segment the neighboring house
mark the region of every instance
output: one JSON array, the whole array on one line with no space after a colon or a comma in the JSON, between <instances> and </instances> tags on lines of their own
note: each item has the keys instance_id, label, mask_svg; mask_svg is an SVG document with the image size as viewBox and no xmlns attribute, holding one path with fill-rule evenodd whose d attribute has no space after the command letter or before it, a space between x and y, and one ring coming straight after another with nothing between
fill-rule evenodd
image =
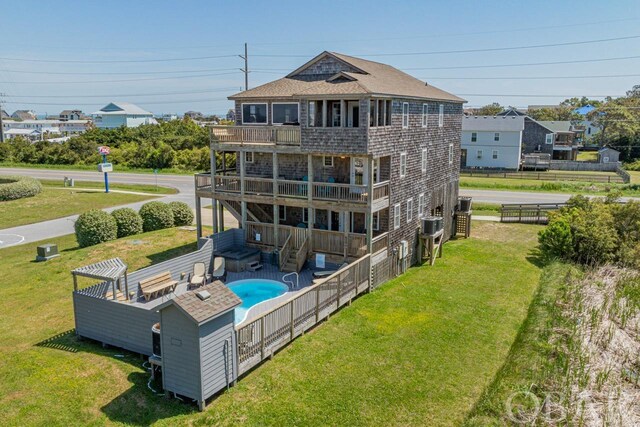
<instances>
[{"instance_id":1,"label":"neighboring house","mask_svg":"<svg viewBox=\"0 0 640 427\"><path fill-rule=\"evenodd\" d=\"M84 119L84 115L82 111L80 110L64 110L59 114L59 118L61 121L78 120Z\"/></svg>"},{"instance_id":2,"label":"neighboring house","mask_svg":"<svg viewBox=\"0 0 640 427\"><path fill-rule=\"evenodd\" d=\"M525 124L523 134L523 154L538 153L546 153L550 155L553 160L577 160L578 147L575 141L575 132L570 121L537 121L527 116L525 119Z\"/></svg>"},{"instance_id":3,"label":"neighboring house","mask_svg":"<svg viewBox=\"0 0 640 427\"><path fill-rule=\"evenodd\" d=\"M323 52L285 77L229 97L235 104L236 126L212 126L211 159L222 158L224 163L213 171L216 184L213 189L196 185L196 201L199 206L201 197L213 199L215 223L224 226L216 208L220 204L237 217L250 242L265 242L265 249L282 251L283 240L274 244L273 236L303 228L308 230L305 238L292 243L292 254L308 244L308 252L302 255L325 254L336 261L353 260L369 252L383 258L395 252L410 261L416 259L417 235L422 217L435 214L444 217L445 240L450 236L458 197L459 166L463 99L432 86L388 65L330 52ZM299 269L294 260L284 259L284 270ZM202 232L202 221L198 214L198 231Z\"/></svg>"},{"instance_id":4,"label":"neighboring house","mask_svg":"<svg viewBox=\"0 0 640 427\"><path fill-rule=\"evenodd\" d=\"M193 120L201 120L205 117L204 116L201 112L192 111L188 111L184 113L184 117L187 117Z\"/></svg>"},{"instance_id":5,"label":"neighboring house","mask_svg":"<svg viewBox=\"0 0 640 427\"><path fill-rule=\"evenodd\" d=\"M43 135L41 131L34 129L10 129L4 131L4 138L7 140L17 137L21 137L33 142L41 140Z\"/></svg>"},{"instance_id":6,"label":"neighboring house","mask_svg":"<svg viewBox=\"0 0 640 427\"><path fill-rule=\"evenodd\" d=\"M15 120L35 120L36 116L34 112L29 110L17 110L10 116Z\"/></svg>"},{"instance_id":7,"label":"neighboring house","mask_svg":"<svg viewBox=\"0 0 640 427\"><path fill-rule=\"evenodd\" d=\"M230 108L226 115L226 120L233 121L235 121L235 110Z\"/></svg>"},{"instance_id":8,"label":"neighboring house","mask_svg":"<svg viewBox=\"0 0 640 427\"><path fill-rule=\"evenodd\" d=\"M136 127L148 124L158 124L152 113L145 110L133 104L125 102L114 102L107 105L98 111L92 113L94 123L97 128L103 128L110 129L122 127Z\"/></svg>"},{"instance_id":9,"label":"neighboring house","mask_svg":"<svg viewBox=\"0 0 640 427\"><path fill-rule=\"evenodd\" d=\"M177 120L178 118L177 114L165 113L160 117L162 121L166 122L168 121Z\"/></svg>"},{"instance_id":10,"label":"neighboring house","mask_svg":"<svg viewBox=\"0 0 640 427\"><path fill-rule=\"evenodd\" d=\"M598 163L615 163L619 162L620 153L619 151L609 147L603 147L598 150Z\"/></svg>"},{"instance_id":11,"label":"neighboring house","mask_svg":"<svg viewBox=\"0 0 640 427\"><path fill-rule=\"evenodd\" d=\"M520 116L469 116L462 119L461 168L475 168L508 169L519 170L522 147L522 136L524 128L524 117Z\"/></svg>"},{"instance_id":12,"label":"neighboring house","mask_svg":"<svg viewBox=\"0 0 640 427\"><path fill-rule=\"evenodd\" d=\"M497 114L497 116L526 116L526 112L522 110L513 108L508 108L503 111L502 112Z\"/></svg>"},{"instance_id":13,"label":"neighboring house","mask_svg":"<svg viewBox=\"0 0 640 427\"><path fill-rule=\"evenodd\" d=\"M21 121L11 120L3 120L3 128L6 135L11 135L16 136L21 135L23 136L29 133L29 139L47 139L51 135L63 135L68 136L83 133L91 126L91 120L70 120L66 121L56 120L25 120ZM27 132L8 132L13 130L18 131L36 131L39 133Z\"/></svg>"},{"instance_id":14,"label":"neighboring house","mask_svg":"<svg viewBox=\"0 0 640 427\"><path fill-rule=\"evenodd\" d=\"M2 109L0 109L0 114L2 119L9 119L10 117L6 111Z\"/></svg>"}]
</instances>

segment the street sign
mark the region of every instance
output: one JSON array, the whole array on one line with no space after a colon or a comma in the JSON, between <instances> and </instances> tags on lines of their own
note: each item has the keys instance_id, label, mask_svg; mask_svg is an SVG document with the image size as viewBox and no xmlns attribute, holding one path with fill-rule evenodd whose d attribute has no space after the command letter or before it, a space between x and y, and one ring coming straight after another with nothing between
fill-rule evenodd
<instances>
[{"instance_id":1,"label":"street sign","mask_svg":"<svg viewBox=\"0 0 640 427\"><path fill-rule=\"evenodd\" d=\"M105 172L103 173L112 172L113 170L113 164L111 163L100 163L102 164L98 164L98 172Z\"/></svg>"},{"instance_id":2,"label":"street sign","mask_svg":"<svg viewBox=\"0 0 640 427\"><path fill-rule=\"evenodd\" d=\"M99 154L104 155L106 155L110 154L110 148L107 146L101 146L97 148L99 149L98 150Z\"/></svg>"}]
</instances>

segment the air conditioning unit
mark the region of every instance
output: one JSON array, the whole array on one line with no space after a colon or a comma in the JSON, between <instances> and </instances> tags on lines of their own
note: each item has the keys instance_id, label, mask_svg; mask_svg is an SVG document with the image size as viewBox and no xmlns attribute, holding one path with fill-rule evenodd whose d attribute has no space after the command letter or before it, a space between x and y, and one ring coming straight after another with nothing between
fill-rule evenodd
<instances>
[{"instance_id":1,"label":"air conditioning unit","mask_svg":"<svg viewBox=\"0 0 640 427\"><path fill-rule=\"evenodd\" d=\"M432 217L426 217L422 219L422 233L428 235L433 235L440 231L443 227L443 217L430 216Z\"/></svg>"}]
</instances>

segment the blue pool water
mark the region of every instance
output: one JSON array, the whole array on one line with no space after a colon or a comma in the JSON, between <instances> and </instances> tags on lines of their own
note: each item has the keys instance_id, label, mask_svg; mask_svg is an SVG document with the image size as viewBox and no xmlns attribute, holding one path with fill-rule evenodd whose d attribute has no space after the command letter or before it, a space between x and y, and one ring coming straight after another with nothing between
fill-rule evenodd
<instances>
[{"instance_id":1,"label":"blue pool water","mask_svg":"<svg viewBox=\"0 0 640 427\"><path fill-rule=\"evenodd\" d=\"M246 279L232 282L226 285L243 301L241 305L235 309L235 323L238 324L242 322L250 308L257 304L281 295L287 292L288 288L285 284L276 281L261 279Z\"/></svg>"}]
</instances>

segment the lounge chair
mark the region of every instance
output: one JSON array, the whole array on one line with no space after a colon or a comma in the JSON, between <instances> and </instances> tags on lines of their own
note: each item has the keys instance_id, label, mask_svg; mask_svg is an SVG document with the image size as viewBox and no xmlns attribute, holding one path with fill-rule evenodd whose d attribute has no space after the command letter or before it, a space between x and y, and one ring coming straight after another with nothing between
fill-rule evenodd
<instances>
[{"instance_id":1,"label":"lounge chair","mask_svg":"<svg viewBox=\"0 0 640 427\"><path fill-rule=\"evenodd\" d=\"M221 257L215 257L214 260L213 271L212 276L213 280L218 280L225 281L226 277L225 258Z\"/></svg>"},{"instance_id":2,"label":"lounge chair","mask_svg":"<svg viewBox=\"0 0 640 427\"><path fill-rule=\"evenodd\" d=\"M331 270L317 271L313 273L313 277L317 279L325 278L348 266L349 264L345 262L336 270Z\"/></svg>"},{"instance_id":3,"label":"lounge chair","mask_svg":"<svg viewBox=\"0 0 640 427\"><path fill-rule=\"evenodd\" d=\"M206 268L205 263L201 262L194 263L193 272L190 277L189 284L189 288L194 288L199 287L205 285L210 277L206 272Z\"/></svg>"}]
</instances>

